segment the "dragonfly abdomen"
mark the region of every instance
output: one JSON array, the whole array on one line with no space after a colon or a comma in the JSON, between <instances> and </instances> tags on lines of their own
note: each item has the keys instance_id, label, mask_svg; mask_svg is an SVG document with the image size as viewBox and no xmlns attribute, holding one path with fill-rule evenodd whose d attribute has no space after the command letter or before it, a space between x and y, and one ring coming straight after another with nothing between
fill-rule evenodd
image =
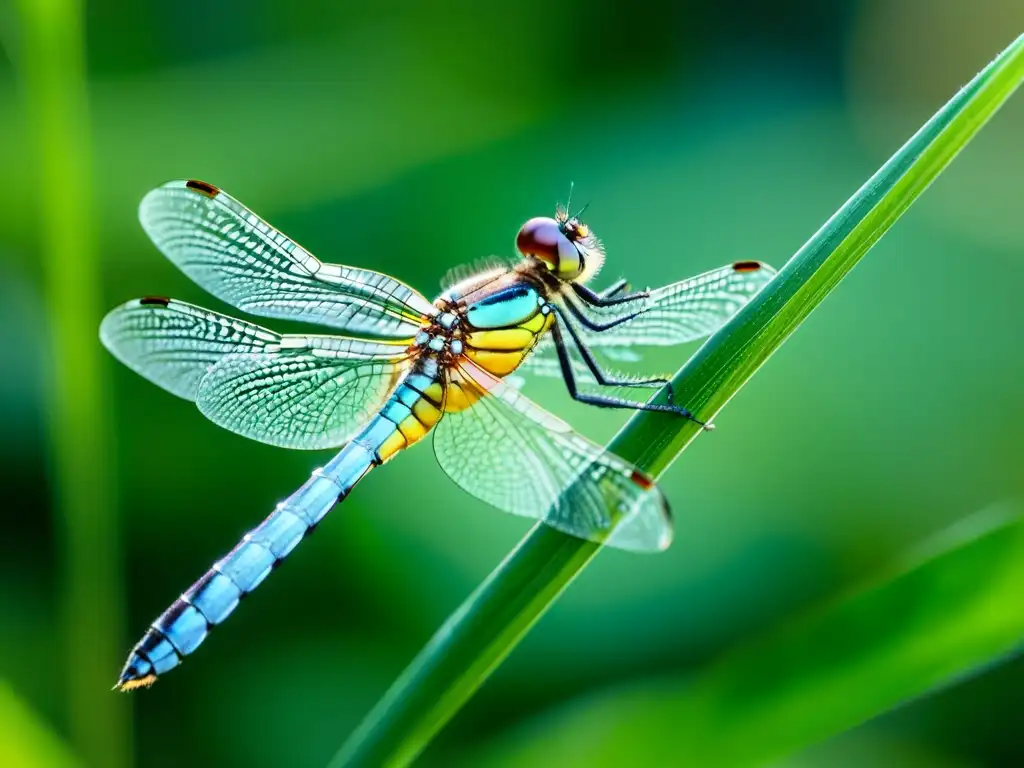
<instances>
[{"instance_id":1,"label":"dragonfly abdomen","mask_svg":"<svg viewBox=\"0 0 1024 768\"><path fill-rule=\"evenodd\" d=\"M117 684L118 689L127 690L151 684L160 675L175 667L201 644L213 627L226 619L244 596L253 591L338 502L342 501L369 471L390 459L394 454L423 437L440 418L441 384L419 369L398 385L381 412L323 468L314 471L311 477L258 526L244 536L237 546L196 582L155 621L131 653Z\"/></svg>"}]
</instances>

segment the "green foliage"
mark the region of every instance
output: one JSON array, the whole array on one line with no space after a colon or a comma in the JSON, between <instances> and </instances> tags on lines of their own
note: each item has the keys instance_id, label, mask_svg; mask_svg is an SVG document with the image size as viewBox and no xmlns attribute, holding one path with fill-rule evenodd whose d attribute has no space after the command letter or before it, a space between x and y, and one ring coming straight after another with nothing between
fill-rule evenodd
<instances>
[{"instance_id":1,"label":"green foliage","mask_svg":"<svg viewBox=\"0 0 1024 768\"><path fill-rule=\"evenodd\" d=\"M904 702L984 668L1021 648L1024 641L1024 611L1020 610L1019 589L1024 580L1024 508L1008 504L969 517L895 565L877 572L869 585L731 649L692 677L633 686L595 697L530 729L519 729L470 761L474 765L578 764L592 766L618 766L631 759L645 765L678 764L736 766L765 764L853 727Z\"/></svg>"},{"instance_id":2,"label":"green foliage","mask_svg":"<svg viewBox=\"0 0 1024 768\"><path fill-rule=\"evenodd\" d=\"M5 680L0 679L0 765L22 768L74 768L81 764L35 712L19 698Z\"/></svg>"},{"instance_id":3,"label":"green foliage","mask_svg":"<svg viewBox=\"0 0 1024 768\"><path fill-rule=\"evenodd\" d=\"M421 646L527 530L525 521L491 511L451 485L424 444L370 477L202 648L152 690L128 697L108 690L128 649L171 600L329 456L273 449L218 430L193 409L109 360L95 335L99 315L130 297L156 292L228 311L161 258L133 213L145 192L168 178L195 175L226 188L323 259L386 271L431 295L448 268L512 252L512 237L524 217L548 214L571 180L610 256L595 289L624 276L636 287L663 285L733 260L763 259L779 267L918 126L1022 27L1020 3L855 0L839 15L817 0L729 6L683 2L661 12L658 24L615 2L327 4L217 0L216 12L195 14L196 3L139 3L132 0L16 0L0 8L0 318L0 476L6 499L0 533L0 673L37 724L90 766L123 763L133 751L137 765L321 766ZM593 561L429 748L423 762L450 766L457 753L503 736L509 722L540 721L605 689L703 671L729 649L848 589L912 544L995 499L1024 497L1021 329L1024 325L1024 217L1018 216L1024 172L1024 100L1017 98L985 131L716 419L719 431L689 447L685 461L658 479L677 519L673 549L650 559L609 551ZM799 757L800 766L1021 764L1017 713L1024 705L1024 658L903 708ZM622 426L626 414L577 405L555 380L530 382L529 395L603 444ZM635 373L673 372L692 349L647 349ZM0 717L23 735L31 727L8 707ZM66 461L92 470L67 483ZM43 168L42 147L62 164ZM134 727L114 713L131 707Z\"/></svg>"},{"instance_id":4,"label":"green foliage","mask_svg":"<svg viewBox=\"0 0 1024 768\"><path fill-rule=\"evenodd\" d=\"M88 763L119 768L130 763L131 743L127 703L107 695L112 671L120 656L123 593L115 492L109 458L113 447L101 353L95 343L95 329L101 315L100 280L92 219L91 192L92 186L86 94L82 8L76 0L22 1L16 3L22 36L18 64L25 85L28 119L35 141L35 161L41 212L43 288L48 315L53 372L47 411L50 461L54 475L52 487L59 529L59 546L62 556L64 694L75 746ZM62 205L48 204L57 197Z\"/></svg>"},{"instance_id":5,"label":"green foliage","mask_svg":"<svg viewBox=\"0 0 1024 768\"><path fill-rule=\"evenodd\" d=\"M957 94L896 153L786 264L774 281L710 339L672 379L678 401L709 421L866 253L980 129L1024 79L1024 40L1022 36ZM573 539L538 525L442 627L372 711L335 758L334 765L406 764L412 761L513 648L518 641L600 549L598 545ZM656 476L662 472L699 432L694 424L647 413L635 414L608 447Z\"/></svg>"}]
</instances>

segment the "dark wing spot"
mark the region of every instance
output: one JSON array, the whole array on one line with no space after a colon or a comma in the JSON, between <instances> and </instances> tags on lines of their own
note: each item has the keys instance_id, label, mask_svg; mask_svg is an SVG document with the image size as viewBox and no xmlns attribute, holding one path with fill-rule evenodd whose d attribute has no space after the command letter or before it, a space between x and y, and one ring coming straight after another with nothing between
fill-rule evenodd
<instances>
[{"instance_id":1,"label":"dark wing spot","mask_svg":"<svg viewBox=\"0 0 1024 768\"><path fill-rule=\"evenodd\" d=\"M208 197L213 198L220 194L220 190L215 186L205 182L197 180L188 180L185 186L188 188L193 189Z\"/></svg>"},{"instance_id":2,"label":"dark wing spot","mask_svg":"<svg viewBox=\"0 0 1024 768\"><path fill-rule=\"evenodd\" d=\"M762 264L757 261L740 261L734 263L733 266L734 271L739 272L754 272L759 270L762 268Z\"/></svg>"},{"instance_id":3,"label":"dark wing spot","mask_svg":"<svg viewBox=\"0 0 1024 768\"><path fill-rule=\"evenodd\" d=\"M143 306L151 305L154 306L160 306L164 307L168 306L170 300L167 297L152 296L139 299L139 304Z\"/></svg>"},{"instance_id":4,"label":"dark wing spot","mask_svg":"<svg viewBox=\"0 0 1024 768\"><path fill-rule=\"evenodd\" d=\"M654 485L653 479L639 470L633 469L630 479L637 485L646 491L651 489Z\"/></svg>"}]
</instances>

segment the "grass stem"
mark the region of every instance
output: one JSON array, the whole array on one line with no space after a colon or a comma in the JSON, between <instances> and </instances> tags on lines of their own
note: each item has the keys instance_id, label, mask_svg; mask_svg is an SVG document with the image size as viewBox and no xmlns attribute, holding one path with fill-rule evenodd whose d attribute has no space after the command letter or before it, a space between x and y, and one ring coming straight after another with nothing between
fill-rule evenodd
<instances>
[{"instance_id":1,"label":"grass stem","mask_svg":"<svg viewBox=\"0 0 1024 768\"><path fill-rule=\"evenodd\" d=\"M110 693L111 673L118 668L121 654L123 607L121 560L112 465L113 446L100 346L96 334L101 314L101 295L93 220L90 137L87 104L82 4L77 0L19 0L15 3L20 33L16 61L23 88L30 132L35 142L43 291L46 306L50 344L47 414L55 517L58 529L63 610L62 623L66 701L72 744L86 765L122 768L131 762L129 699Z\"/></svg>"}]
</instances>

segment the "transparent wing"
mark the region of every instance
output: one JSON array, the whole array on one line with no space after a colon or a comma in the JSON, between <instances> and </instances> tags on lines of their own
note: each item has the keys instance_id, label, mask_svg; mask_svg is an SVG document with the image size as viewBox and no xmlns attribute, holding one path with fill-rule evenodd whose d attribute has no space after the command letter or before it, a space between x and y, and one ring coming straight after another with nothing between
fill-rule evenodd
<instances>
[{"instance_id":1,"label":"transparent wing","mask_svg":"<svg viewBox=\"0 0 1024 768\"><path fill-rule=\"evenodd\" d=\"M761 262L737 262L676 283L652 290L646 298L613 307L590 310L596 319L606 322L613 317L638 311L637 317L604 331L594 331L578 325L577 330L587 346L616 361L634 361L640 358L631 347L677 345L698 339L713 333L755 295L777 272ZM560 376L555 348L550 339L545 339L524 362L519 371L541 376Z\"/></svg>"},{"instance_id":2,"label":"transparent wing","mask_svg":"<svg viewBox=\"0 0 1024 768\"><path fill-rule=\"evenodd\" d=\"M100 325L100 339L113 355L130 368L159 386L180 397L194 401L202 378L210 368L227 354L264 351L268 346L281 344L281 335L254 324L239 320L183 302L161 298L144 298L130 301L108 313Z\"/></svg>"},{"instance_id":3,"label":"transparent wing","mask_svg":"<svg viewBox=\"0 0 1024 768\"><path fill-rule=\"evenodd\" d=\"M523 363L511 374L502 378L505 384L520 389L526 386L531 376L536 376L560 379L564 377L553 339L546 334L537 344ZM570 364L576 384L583 391L606 392L598 382L589 368L580 358L576 350L569 346ZM605 372L621 379L630 379L630 374L614 371L606 366L602 366ZM630 357L608 356L619 362L626 360L636 360L640 358L630 350L623 348Z\"/></svg>"},{"instance_id":4,"label":"transparent wing","mask_svg":"<svg viewBox=\"0 0 1024 768\"><path fill-rule=\"evenodd\" d=\"M680 344L704 337L718 329L758 292L775 274L775 270L759 262L738 262L649 292L643 312L636 317L604 332L588 332L587 341L599 347L622 347L638 345L659 346Z\"/></svg>"},{"instance_id":5,"label":"transparent wing","mask_svg":"<svg viewBox=\"0 0 1024 768\"><path fill-rule=\"evenodd\" d=\"M446 389L446 413L434 430L434 450L443 470L468 493L506 512L540 520L568 534L633 551L661 551L669 545L672 537L671 519L665 499L644 473L570 429L566 423L542 409L514 389L465 359L450 371ZM614 520L622 520L607 539Z\"/></svg>"},{"instance_id":6,"label":"transparent wing","mask_svg":"<svg viewBox=\"0 0 1024 768\"><path fill-rule=\"evenodd\" d=\"M140 205L140 222L157 247L195 282L214 295L240 309L258 316L300 320L385 338L411 338L423 319L437 312L428 300L401 282L377 272L321 262L226 193L204 182L175 180L148 193Z\"/></svg>"},{"instance_id":7,"label":"transparent wing","mask_svg":"<svg viewBox=\"0 0 1024 768\"><path fill-rule=\"evenodd\" d=\"M400 377L410 365L411 357L406 350L384 349L392 345L338 337L284 336L280 351L229 355L214 365L201 380L196 399L200 411L216 424L246 437L277 446L296 449L315 449L339 446L347 442L383 405Z\"/></svg>"},{"instance_id":8,"label":"transparent wing","mask_svg":"<svg viewBox=\"0 0 1024 768\"><path fill-rule=\"evenodd\" d=\"M180 397L196 401L201 411L216 424L258 441L289 448L312 449L340 446L349 440L384 403L395 382L411 362L406 344L312 335L284 335L182 302L165 299L142 299L127 303L108 314L101 325L101 339L116 357L138 373Z\"/></svg>"}]
</instances>

